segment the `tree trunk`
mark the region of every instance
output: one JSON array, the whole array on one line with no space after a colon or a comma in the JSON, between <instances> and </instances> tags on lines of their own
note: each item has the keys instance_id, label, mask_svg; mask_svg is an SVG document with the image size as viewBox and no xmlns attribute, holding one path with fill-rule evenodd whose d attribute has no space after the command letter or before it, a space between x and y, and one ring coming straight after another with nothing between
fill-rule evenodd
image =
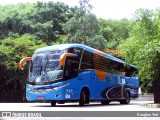
<instances>
[{"instance_id":1,"label":"tree trunk","mask_svg":"<svg viewBox=\"0 0 160 120\"><path fill-rule=\"evenodd\" d=\"M154 103L160 103L160 78L159 78L153 81L153 87L154 99Z\"/></svg>"}]
</instances>

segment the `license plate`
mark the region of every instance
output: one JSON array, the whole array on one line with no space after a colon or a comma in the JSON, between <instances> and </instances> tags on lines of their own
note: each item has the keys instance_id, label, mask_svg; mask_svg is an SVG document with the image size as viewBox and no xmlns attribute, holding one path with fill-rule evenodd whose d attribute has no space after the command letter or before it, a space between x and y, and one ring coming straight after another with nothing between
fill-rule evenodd
<instances>
[{"instance_id":1,"label":"license plate","mask_svg":"<svg viewBox=\"0 0 160 120\"><path fill-rule=\"evenodd\" d=\"M66 94L65 97L66 98L70 98L70 94Z\"/></svg>"},{"instance_id":2,"label":"license plate","mask_svg":"<svg viewBox=\"0 0 160 120\"><path fill-rule=\"evenodd\" d=\"M38 100L44 100L44 96L40 96L39 95Z\"/></svg>"}]
</instances>

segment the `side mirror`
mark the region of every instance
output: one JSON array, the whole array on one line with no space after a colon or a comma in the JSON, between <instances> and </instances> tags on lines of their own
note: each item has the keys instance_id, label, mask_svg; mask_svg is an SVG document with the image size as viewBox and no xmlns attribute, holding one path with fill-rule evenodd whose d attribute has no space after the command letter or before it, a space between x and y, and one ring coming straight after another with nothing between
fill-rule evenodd
<instances>
[{"instance_id":1,"label":"side mirror","mask_svg":"<svg viewBox=\"0 0 160 120\"><path fill-rule=\"evenodd\" d=\"M71 53L65 53L61 55L60 58L59 64L61 65L61 66L65 64L66 57L70 56L71 58L72 56L75 57L78 55Z\"/></svg>"},{"instance_id":2,"label":"side mirror","mask_svg":"<svg viewBox=\"0 0 160 120\"><path fill-rule=\"evenodd\" d=\"M23 66L26 61L30 61L32 57L27 57L22 59L21 59L19 63L19 69L23 70Z\"/></svg>"}]
</instances>

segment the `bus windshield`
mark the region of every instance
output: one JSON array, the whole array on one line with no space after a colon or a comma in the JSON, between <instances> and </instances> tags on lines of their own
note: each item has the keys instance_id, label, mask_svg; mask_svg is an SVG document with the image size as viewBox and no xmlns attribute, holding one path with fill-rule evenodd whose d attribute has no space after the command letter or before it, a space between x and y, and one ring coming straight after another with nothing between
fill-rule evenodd
<instances>
[{"instance_id":1,"label":"bus windshield","mask_svg":"<svg viewBox=\"0 0 160 120\"><path fill-rule=\"evenodd\" d=\"M40 53L36 53L32 56L32 60L30 64L29 78L29 82L39 83L50 82L62 79L63 77L63 66L60 66L59 63L60 56L66 51L58 50L57 51L49 52Z\"/></svg>"}]
</instances>

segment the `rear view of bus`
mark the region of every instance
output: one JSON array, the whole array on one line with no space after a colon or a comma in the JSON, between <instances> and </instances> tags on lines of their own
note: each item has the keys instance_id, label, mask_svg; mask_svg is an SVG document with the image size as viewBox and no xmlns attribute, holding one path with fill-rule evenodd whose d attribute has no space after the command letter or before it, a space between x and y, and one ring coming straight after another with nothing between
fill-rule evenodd
<instances>
[{"instance_id":1,"label":"rear view of bus","mask_svg":"<svg viewBox=\"0 0 160 120\"><path fill-rule=\"evenodd\" d=\"M60 45L56 45L37 49L34 53L32 57L23 58L19 63L20 69L23 69L23 65L26 61L30 61L30 64L28 78L26 85L26 97L28 101L51 101L51 106L55 106L57 102L58 103L62 103L75 101L79 101L79 105L83 106L84 104L89 103L90 100L97 101L101 101L102 104L106 104L112 101L119 101L123 104L128 104L130 101L130 97L138 98L138 90L139 82L137 77L127 77L114 74L118 71L113 74L111 71L109 74L109 70L104 63L106 61L109 66L113 66L119 62L114 63L111 61L118 60L114 57L110 56L108 59L106 53L101 57L102 52L99 53L94 49L84 45L76 44L64 44ZM118 64L118 68L123 65L123 61L120 66ZM110 60L113 64L109 63ZM114 67L111 69L115 70ZM99 58L101 59L99 62Z\"/></svg>"}]
</instances>

